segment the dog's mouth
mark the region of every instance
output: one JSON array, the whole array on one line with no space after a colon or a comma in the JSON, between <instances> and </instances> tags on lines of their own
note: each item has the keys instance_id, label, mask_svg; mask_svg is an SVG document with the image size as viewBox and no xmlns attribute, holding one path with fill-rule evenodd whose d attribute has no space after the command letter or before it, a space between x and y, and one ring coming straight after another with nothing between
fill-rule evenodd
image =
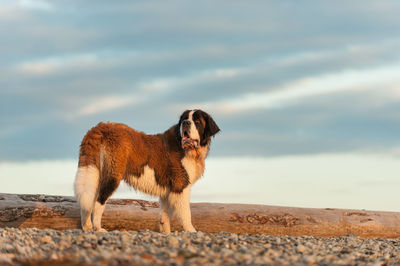
<instances>
[{"instance_id":1,"label":"dog's mouth","mask_svg":"<svg viewBox=\"0 0 400 266\"><path fill-rule=\"evenodd\" d=\"M199 141L194 139L190 138L188 133L186 132L185 131L182 137L181 143L182 149L197 149Z\"/></svg>"}]
</instances>

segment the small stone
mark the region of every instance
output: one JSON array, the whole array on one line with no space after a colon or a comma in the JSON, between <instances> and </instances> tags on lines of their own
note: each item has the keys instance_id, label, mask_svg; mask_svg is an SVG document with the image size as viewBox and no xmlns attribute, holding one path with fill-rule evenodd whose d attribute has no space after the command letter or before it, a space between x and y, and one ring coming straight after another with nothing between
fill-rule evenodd
<instances>
[{"instance_id":1,"label":"small stone","mask_svg":"<svg viewBox=\"0 0 400 266\"><path fill-rule=\"evenodd\" d=\"M203 240L208 242L212 240L211 239L210 236L206 235L203 237Z\"/></svg>"},{"instance_id":2,"label":"small stone","mask_svg":"<svg viewBox=\"0 0 400 266\"><path fill-rule=\"evenodd\" d=\"M229 237L229 241L231 241L235 243L239 240L238 235L237 234L233 234Z\"/></svg>"},{"instance_id":3,"label":"small stone","mask_svg":"<svg viewBox=\"0 0 400 266\"><path fill-rule=\"evenodd\" d=\"M5 250L7 254L8 253L11 253L15 251L15 249L14 245L9 244L5 244L3 245L2 245L1 249Z\"/></svg>"},{"instance_id":4,"label":"small stone","mask_svg":"<svg viewBox=\"0 0 400 266\"><path fill-rule=\"evenodd\" d=\"M174 237L171 236L168 241L168 244L171 246L177 246L179 245L179 241L178 238Z\"/></svg>"},{"instance_id":5,"label":"small stone","mask_svg":"<svg viewBox=\"0 0 400 266\"><path fill-rule=\"evenodd\" d=\"M326 260L331 262L335 261L335 260L337 257L333 255L327 255L325 258Z\"/></svg>"},{"instance_id":6,"label":"small stone","mask_svg":"<svg viewBox=\"0 0 400 266\"><path fill-rule=\"evenodd\" d=\"M192 250L186 249L182 249L178 251L178 256L181 256L187 259L190 258L197 257L198 255L194 252L190 251Z\"/></svg>"},{"instance_id":7,"label":"small stone","mask_svg":"<svg viewBox=\"0 0 400 266\"><path fill-rule=\"evenodd\" d=\"M243 261L247 262L245 261L250 261L252 258L253 257L249 254L237 253L239 254L235 254L236 258L239 258L239 260Z\"/></svg>"},{"instance_id":8,"label":"small stone","mask_svg":"<svg viewBox=\"0 0 400 266\"><path fill-rule=\"evenodd\" d=\"M304 252L306 249L307 248L303 245L298 245L297 248L297 252L304 253Z\"/></svg>"},{"instance_id":9,"label":"small stone","mask_svg":"<svg viewBox=\"0 0 400 266\"><path fill-rule=\"evenodd\" d=\"M122 242L125 243L129 243L131 241L131 237L127 234L122 234L121 239Z\"/></svg>"},{"instance_id":10,"label":"small stone","mask_svg":"<svg viewBox=\"0 0 400 266\"><path fill-rule=\"evenodd\" d=\"M51 237L46 235L47 236L44 236L41 238L41 242L45 244L53 242L53 241Z\"/></svg>"},{"instance_id":11,"label":"small stone","mask_svg":"<svg viewBox=\"0 0 400 266\"><path fill-rule=\"evenodd\" d=\"M236 244L232 243L229 245L229 247L231 250L236 251L238 249Z\"/></svg>"},{"instance_id":12,"label":"small stone","mask_svg":"<svg viewBox=\"0 0 400 266\"><path fill-rule=\"evenodd\" d=\"M273 257L271 258L276 258L280 256L281 254L281 252L277 250L271 249L269 249L264 255L264 256L269 258Z\"/></svg>"},{"instance_id":13,"label":"small stone","mask_svg":"<svg viewBox=\"0 0 400 266\"><path fill-rule=\"evenodd\" d=\"M259 265L265 264L266 263L264 258L258 257L257 257L253 260L252 264Z\"/></svg>"},{"instance_id":14,"label":"small stone","mask_svg":"<svg viewBox=\"0 0 400 266\"><path fill-rule=\"evenodd\" d=\"M264 247L265 249L269 249L273 246L269 243L265 244L264 243Z\"/></svg>"},{"instance_id":15,"label":"small stone","mask_svg":"<svg viewBox=\"0 0 400 266\"><path fill-rule=\"evenodd\" d=\"M82 247L87 248L92 248L92 244L89 242L83 242Z\"/></svg>"},{"instance_id":16,"label":"small stone","mask_svg":"<svg viewBox=\"0 0 400 266\"><path fill-rule=\"evenodd\" d=\"M27 247L25 247L17 246L16 249L19 254L26 254L27 253L29 248Z\"/></svg>"},{"instance_id":17,"label":"small stone","mask_svg":"<svg viewBox=\"0 0 400 266\"><path fill-rule=\"evenodd\" d=\"M11 264L13 259L16 256L13 254L0 254L0 264L8 264L13 265Z\"/></svg>"},{"instance_id":18,"label":"small stone","mask_svg":"<svg viewBox=\"0 0 400 266\"><path fill-rule=\"evenodd\" d=\"M204 237L204 233L200 231L196 232L196 234L197 238L201 238Z\"/></svg>"},{"instance_id":19,"label":"small stone","mask_svg":"<svg viewBox=\"0 0 400 266\"><path fill-rule=\"evenodd\" d=\"M85 240L84 236L83 235L79 235L76 239L78 243L84 242Z\"/></svg>"},{"instance_id":20,"label":"small stone","mask_svg":"<svg viewBox=\"0 0 400 266\"><path fill-rule=\"evenodd\" d=\"M155 261L156 259L152 255L147 253L143 253L140 257L143 259L148 260Z\"/></svg>"},{"instance_id":21,"label":"small stone","mask_svg":"<svg viewBox=\"0 0 400 266\"><path fill-rule=\"evenodd\" d=\"M314 257L312 256L306 256L304 259L304 261L308 264L312 264L316 263L316 261Z\"/></svg>"},{"instance_id":22,"label":"small stone","mask_svg":"<svg viewBox=\"0 0 400 266\"><path fill-rule=\"evenodd\" d=\"M292 262L296 262L300 260L301 256L302 255L295 254L293 256L292 254L289 258L290 261Z\"/></svg>"},{"instance_id":23,"label":"small stone","mask_svg":"<svg viewBox=\"0 0 400 266\"><path fill-rule=\"evenodd\" d=\"M59 247L65 247L69 245L69 243L68 242L64 240L60 240L58 244Z\"/></svg>"}]
</instances>

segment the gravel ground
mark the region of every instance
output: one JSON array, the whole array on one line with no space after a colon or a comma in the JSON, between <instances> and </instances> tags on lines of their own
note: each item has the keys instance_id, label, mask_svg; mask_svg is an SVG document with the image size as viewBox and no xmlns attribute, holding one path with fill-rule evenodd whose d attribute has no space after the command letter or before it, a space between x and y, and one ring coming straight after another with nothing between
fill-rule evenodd
<instances>
[{"instance_id":1,"label":"gravel ground","mask_svg":"<svg viewBox=\"0 0 400 266\"><path fill-rule=\"evenodd\" d=\"M325 238L304 236L300 237L253 235L227 233L209 234L200 232L194 233L177 232L167 235L149 231L113 231L108 233L90 232L83 232L79 230L51 230L0 228L0 265L129 265L215 265L222 264L233 265L237 264L248 265L400 265L400 239L363 239L353 235L334 238Z\"/></svg>"}]
</instances>

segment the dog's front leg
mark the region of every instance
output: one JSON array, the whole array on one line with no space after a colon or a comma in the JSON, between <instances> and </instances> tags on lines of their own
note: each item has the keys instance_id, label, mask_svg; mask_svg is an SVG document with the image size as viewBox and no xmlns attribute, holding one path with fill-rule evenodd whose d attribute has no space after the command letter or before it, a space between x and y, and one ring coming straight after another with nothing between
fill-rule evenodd
<instances>
[{"instance_id":1,"label":"dog's front leg","mask_svg":"<svg viewBox=\"0 0 400 266\"><path fill-rule=\"evenodd\" d=\"M170 229L170 219L171 221L173 217L173 211L170 207L167 198L162 198L161 196L160 201L160 205L161 209L160 216L160 232L169 234L171 232Z\"/></svg>"},{"instance_id":2,"label":"dog's front leg","mask_svg":"<svg viewBox=\"0 0 400 266\"><path fill-rule=\"evenodd\" d=\"M190 232L196 232L196 230L193 226L191 221L190 198L190 186L189 184L181 193L177 193L171 192L168 196L168 203L175 213L178 219L181 223L183 227L184 230Z\"/></svg>"}]
</instances>

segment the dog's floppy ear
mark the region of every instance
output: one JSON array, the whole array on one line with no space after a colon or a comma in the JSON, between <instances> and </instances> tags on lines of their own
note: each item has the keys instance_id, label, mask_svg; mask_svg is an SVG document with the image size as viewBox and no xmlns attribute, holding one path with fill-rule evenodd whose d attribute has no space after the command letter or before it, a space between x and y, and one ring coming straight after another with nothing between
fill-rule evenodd
<instances>
[{"instance_id":1,"label":"dog's floppy ear","mask_svg":"<svg viewBox=\"0 0 400 266\"><path fill-rule=\"evenodd\" d=\"M179 124L183 121L184 117L188 115L188 112L189 114L191 110L185 110L180 117L178 124Z\"/></svg>"},{"instance_id":2,"label":"dog's floppy ear","mask_svg":"<svg viewBox=\"0 0 400 266\"><path fill-rule=\"evenodd\" d=\"M203 139L201 144L204 145L206 145L209 141L210 137L214 136L216 134L220 131L220 129L216 123L210 115L204 112L202 112L202 115L206 123L205 126Z\"/></svg>"}]
</instances>

